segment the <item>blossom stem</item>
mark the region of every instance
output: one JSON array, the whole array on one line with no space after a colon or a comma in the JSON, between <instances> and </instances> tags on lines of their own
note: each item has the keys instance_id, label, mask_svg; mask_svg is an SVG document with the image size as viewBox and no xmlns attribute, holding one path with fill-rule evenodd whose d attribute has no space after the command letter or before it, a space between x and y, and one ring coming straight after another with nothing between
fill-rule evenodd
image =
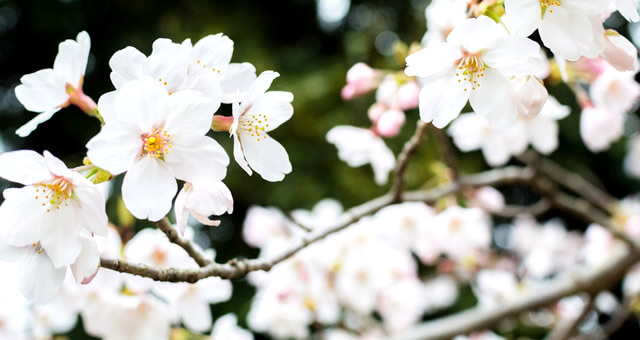
<instances>
[{"instance_id":1,"label":"blossom stem","mask_svg":"<svg viewBox=\"0 0 640 340\"><path fill-rule=\"evenodd\" d=\"M214 115L211 125L211 129L214 131L220 131L229 132L233 123L234 118L230 116L226 116Z\"/></svg>"}]
</instances>

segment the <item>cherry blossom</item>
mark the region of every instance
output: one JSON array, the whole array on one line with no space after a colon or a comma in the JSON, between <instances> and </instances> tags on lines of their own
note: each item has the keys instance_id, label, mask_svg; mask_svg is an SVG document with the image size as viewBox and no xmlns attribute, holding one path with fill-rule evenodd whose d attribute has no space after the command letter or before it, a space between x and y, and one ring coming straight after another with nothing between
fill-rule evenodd
<instances>
[{"instance_id":1,"label":"cherry blossom","mask_svg":"<svg viewBox=\"0 0 640 340\"><path fill-rule=\"evenodd\" d=\"M420 93L420 118L426 122L432 122L437 128L442 128L456 117L468 100L475 111L484 116L493 124L504 125L514 119L518 104L515 93L507 77L517 75L532 75L540 72L545 63L540 56L540 48L534 41L509 34L498 24L486 16L466 20L457 26L448 36L446 42L435 43L407 57L405 73L410 76L424 77L424 85Z\"/></svg>"},{"instance_id":2,"label":"cherry blossom","mask_svg":"<svg viewBox=\"0 0 640 340\"><path fill-rule=\"evenodd\" d=\"M43 156L29 150L22 150L0 154L0 177L25 185L21 188L6 189L3 193L5 200L0 207L0 254L11 261L19 260L21 269L18 278L22 292L31 302L44 303L52 299L60 289L65 276L67 266L70 266L77 282L85 284L91 281L98 270L99 258L95 243L92 239L93 234L106 235L107 219L103 195L95 185L79 174L67 168L63 162L46 151Z\"/></svg>"},{"instance_id":3,"label":"cherry blossom","mask_svg":"<svg viewBox=\"0 0 640 340\"><path fill-rule=\"evenodd\" d=\"M200 223L210 226L215 226L219 225L220 221L208 219L212 215L221 215L226 212L230 214L233 210L233 199L229 190L222 181L209 181L198 183L186 183L176 198L174 207L177 227L182 235L186 227L189 214L197 219Z\"/></svg>"},{"instance_id":4,"label":"cherry blossom","mask_svg":"<svg viewBox=\"0 0 640 340\"><path fill-rule=\"evenodd\" d=\"M282 145L267 134L291 118L293 114L293 108L291 104L293 97L292 93L280 91L267 91L273 80L279 76L278 72L266 71L260 74L247 91L245 96L239 98L233 104L233 122L230 132L234 139L234 157L237 163L251 176L253 168L263 179L273 182L283 180L286 174L290 173L292 169L287 152Z\"/></svg>"},{"instance_id":5,"label":"cherry blossom","mask_svg":"<svg viewBox=\"0 0 640 340\"><path fill-rule=\"evenodd\" d=\"M142 80L129 82L113 95L107 94L99 100L99 107L105 118L106 123L100 132L87 143L88 157L93 163L115 175L126 171L122 188L122 195L125 205L133 215L140 219L159 220L167 214L171 208L171 202L177 191L176 179L194 183L203 179L220 180L225 177L229 158L218 143L205 135L208 131L216 104L196 91L186 90L168 95L162 85L150 77Z\"/></svg>"},{"instance_id":6,"label":"cherry blossom","mask_svg":"<svg viewBox=\"0 0 640 340\"><path fill-rule=\"evenodd\" d=\"M327 141L335 145L338 149L338 157L352 167L358 167L370 163L373 169L375 181L378 185L382 185L387 182L388 174L395 165L395 157L391 151L380 137L370 130L351 126L336 126L329 131L326 136Z\"/></svg>"},{"instance_id":7,"label":"cherry blossom","mask_svg":"<svg viewBox=\"0 0 640 340\"><path fill-rule=\"evenodd\" d=\"M530 36L537 28L544 45L548 47L557 57L572 61L578 60L581 56L596 57L604 48L601 38L604 30L598 16L602 14L607 10L610 0L579 1L574 0L505 0L505 14L502 19L510 31L521 36Z\"/></svg>"},{"instance_id":8,"label":"cherry blossom","mask_svg":"<svg viewBox=\"0 0 640 340\"><path fill-rule=\"evenodd\" d=\"M228 339L231 340L253 340L253 334L245 329L240 328L237 324L237 317L233 314L225 314L217 319L213 327L210 340Z\"/></svg>"},{"instance_id":9,"label":"cherry blossom","mask_svg":"<svg viewBox=\"0 0 640 340\"><path fill-rule=\"evenodd\" d=\"M25 75L20 79L21 83L15 89L16 96L26 109L39 114L27 123L15 131L20 137L26 137L42 123L50 119L57 111L71 104L77 105L87 113L95 109L95 103L83 93L82 88L90 47L90 36L83 31L77 34L76 40L66 40L59 44L59 49L52 68L43 69L33 73Z\"/></svg>"}]
</instances>

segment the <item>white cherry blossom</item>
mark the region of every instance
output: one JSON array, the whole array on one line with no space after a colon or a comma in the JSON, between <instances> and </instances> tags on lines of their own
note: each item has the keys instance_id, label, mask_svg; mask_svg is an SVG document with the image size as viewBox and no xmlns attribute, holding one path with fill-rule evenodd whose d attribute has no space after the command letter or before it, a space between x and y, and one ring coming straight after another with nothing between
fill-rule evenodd
<instances>
[{"instance_id":1,"label":"white cherry blossom","mask_svg":"<svg viewBox=\"0 0 640 340\"><path fill-rule=\"evenodd\" d=\"M419 104L420 118L426 122L431 122L440 129L457 117L461 110L468 100L475 111L484 116L494 125L504 125L513 120L517 111L518 103L514 91L507 78L515 75L530 75L540 73L545 64L540 55L540 46L530 39L507 34L504 28L486 16L466 20L457 26L449 35L446 42L431 44L426 48L410 55L406 58L407 66L405 73L410 76L424 77L423 87L420 93Z\"/></svg>"},{"instance_id":2,"label":"white cherry blossom","mask_svg":"<svg viewBox=\"0 0 640 340\"><path fill-rule=\"evenodd\" d=\"M106 123L100 132L87 143L88 156L93 163L115 175L126 171L122 187L122 195L125 205L134 216L140 219L159 220L167 214L171 207L171 202L177 191L176 178L193 183L205 179L220 180L225 177L229 158L218 143L205 135L209 129L213 114L217 106L214 102L195 91L187 90L168 95L163 86L153 79L145 78L138 81L131 81L115 93L102 96L99 102L99 108L105 118Z\"/></svg>"},{"instance_id":3,"label":"white cherry blossom","mask_svg":"<svg viewBox=\"0 0 640 340\"><path fill-rule=\"evenodd\" d=\"M594 106L588 106L582 110L580 121L580 134L585 144L590 151L595 152L600 152L608 149L610 145L621 137L624 131L625 113L616 111L609 111L602 107Z\"/></svg>"},{"instance_id":4,"label":"white cherry blossom","mask_svg":"<svg viewBox=\"0 0 640 340\"><path fill-rule=\"evenodd\" d=\"M217 319L215 323L209 340L253 340L254 338L252 333L242 328L237 325L237 317L233 314L225 314Z\"/></svg>"},{"instance_id":5,"label":"white cherry blossom","mask_svg":"<svg viewBox=\"0 0 640 340\"><path fill-rule=\"evenodd\" d=\"M614 0L615 8L629 21L636 22L640 21L640 15L638 12L638 0Z\"/></svg>"},{"instance_id":6,"label":"white cherry blossom","mask_svg":"<svg viewBox=\"0 0 640 340\"><path fill-rule=\"evenodd\" d=\"M373 169L375 181L378 185L382 185L386 183L388 179L388 175L395 165L395 157L391 150L387 147L382 138L369 129L360 128L351 126L335 126L327 133L326 138L328 142L334 144L338 149L338 157L352 167L358 167L370 163Z\"/></svg>"},{"instance_id":7,"label":"white cherry blossom","mask_svg":"<svg viewBox=\"0 0 640 340\"><path fill-rule=\"evenodd\" d=\"M24 187L6 189L3 193L5 200L0 207L0 255L8 260L21 262L18 279L22 293L32 302L45 303L52 299L62 286L67 266L70 266L77 282L85 284L91 281L98 270L99 258L95 243L92 239L92 234L107 235L107 219L103 195L95 185L81 175L67 168L63 162L45 150L44 157L32 151L22 150L0 154L0 177L25 185Z\"/></svg>"},{"instance_id":8,"label":"white cherry blossom","mask_svg":"<svg viewBox=\"0 0 640 340\"><path fill-rule=\"evenodd\" d=\"M212 226L218 226L221 222L217 220L210 220L208 216L215 215L221 215L226 212L230 214L233 210L233 199L230 191L222 181L210 181L206 180L198 183L185 183L175 200L174 208L177 226L180 233L184 234L189 215L193 216L199 222L205 225Z\"/></svg>"},{"instance_id":9,"label":"white cherry blossom","mask_svg":"<svg viewBox=\"0 0 640 340\"><path fill-rule=\"evenodd\" d=\"M15 133L24 138L35 130L39 124L49 120L56 112L72 103L77 104L86 99L82 91L82 86L90 48L90 36L83 30L77 35L76 40L66 40L59 44L59 50L54 62L53 68L49 68L25 75L20 79L21 83L15 89L16 96L27 110L40 113L37 116L21 127Z\"/></svg>"},{"instance_id":10,"label":"white cherry blossom","mask_svg":"<svg viewBox=\"0 0 640 340\"><path fill-rule=\"evenodd\" d=\"M530 36L537 28L544 45L548 47L557 57L572 61L578 60L581 56L596 57L604 47L602 39L604 29L599 16L607 10L610 0L591 0L587 1L577 0L505 0L505 14L502 19L511 32L521 36Z\"/></svg>"},{"instance_id":11,"label":"white cherry blossom","mask_svg":"<svg viewBox=\"0 0 640 340\"><path fill-rule=\"evenodd\" d=\"M274 79L280 75L276 72L266 70L254 81L243 97L238 96L233 105L233 121L230 133L234 139L234 157L237 163L251 176L253 168L263 179L273 182L283 180L286 174L290 173L292 169L287 152L281 144L267 134L291 118L293 114L293 108L291 104L293 100L293 93L281 91L267 91Z\"/></svg>"}]
</instances>

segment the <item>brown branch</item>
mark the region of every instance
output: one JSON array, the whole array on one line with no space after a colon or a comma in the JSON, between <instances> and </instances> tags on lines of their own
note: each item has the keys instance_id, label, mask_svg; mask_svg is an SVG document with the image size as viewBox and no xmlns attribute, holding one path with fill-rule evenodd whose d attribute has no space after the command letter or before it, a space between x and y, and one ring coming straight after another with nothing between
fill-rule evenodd
<instances>
[{"instance_id":1,"label":"brown branch","mask_svg":"<svg viewBox=\"0 0 640 340\"><path fill-rule=\"evenodd\" d=\"M223 278L240 278L252 271L263 270L267 271L277 264L287 259L311 244L319 241L332 234L340 231L356 222L361 218L372 214L386 206L395 203L392 194L387 194L347 210L330 226L317 231L313 231L294 246L272 259L233 259L226 263L222 264L211 262L198 269L182 269L174 268L162 269L140 264L130 263L124 260L102 259L101 266L113 270L151 278L158 281L184 282L194 282L207 277L215 276ZM530 169L519 167L505 167L463 177L458 182L450 182L434 189L407 192L402 195L406 201L420 201L431 203L447 195L458 192L467 186L477 186L496 185L508 183L525 183L531 180L533 173ZM177 233L173 227L163 220L158 225L162 224L162 228L170 227L168 237L189 252L190 243L178 237ZM199 253L192 248L193 252L189 254L197 257Z\"/></svg>"},{"instance_id":2,"label":"brown branch","mask_svg":"<svg viewBox=\"0 0 640 340\"><path fill-rule=\"evenodd\" d=\"M632 312L632 298L627 298L624 302L616 312L607 323L603 325L602 330L604 334L604 338L608 338L621 328Z\"/></svg>"},{"instance_id":3,"label":"brown branch","mask_svg":"<svg viewBox=\"0 0 640 340\"><path fill-rule=\"evenodd\" d=\"M200 267L206 266L212 262L212 260L206 257L188 240L181 237L173 226L167 218L164 218L156 223L157 227L166 235L171 242L183 248L187 252L189 256L193 258Z\"/></svg>"},{"instance_id":4,"label":"brown branch","mask_svg":"<svg viewBox=\"0 0 640 340\"><path fill-rule=\"evenodd\" d=\"M405 180L405 173L411 158L421 143L423 141L428 124L419 119L416 126L416 130L413 136L405 143L401 152L398 156L398 160L394 172L393 180L390 191L393 201L398 202L402 201L402 195L404 190Z\"/></svg>"},{"instance_id":5,"label":"brown branch","mask_svg":"<svg viewBox=\"0 0 640 340\"><path fill-rule=\"evenodd\" d=\"M561 274L555 278L544 282L542 286L512 300L495 307L478 306L453 315L420 324L406 332L398 335L394 335L393 339L428 339L432 340L439 339L450 339L457 335L470 333L477 330L490 328L503 319L510 316L517 315L525 311L545 307L550 305L565 297L581 293L586 293L593 296L598 292L609 288L618 282L625 274L628 269L640 260L638 253L627 248L611 258L607 265L596 268L582 268Z\"/></svg>"},{"instance_id":6,"label":"brown branch","mask_svg":"<svg viewBox=\"0 0 640 340\"><path fill-rule=\"evenodd\" d=\"M520 157L520 159L537 170L546 175L554 182L572 191L604 211L611 212L612 204L618 201L604 191L589 182L581 176L566 169L554 162L548 159L539 157L534 153L528 153Z\"/></svg>"},{"instance_id":7,"label":"brown branch","mask_svg":"<svg viewBox=\"0 0 640 340\"><path fill-rule=\"evenodd\" d=\"M531 205L527 206L507 205L499 211L492 211L491 214L501 217L508 218L512 218L524 214L534 216L540 215L548 211L552 207L552 203L546 198L542 198L535 203Z\"/></svg>"}]
</instances>

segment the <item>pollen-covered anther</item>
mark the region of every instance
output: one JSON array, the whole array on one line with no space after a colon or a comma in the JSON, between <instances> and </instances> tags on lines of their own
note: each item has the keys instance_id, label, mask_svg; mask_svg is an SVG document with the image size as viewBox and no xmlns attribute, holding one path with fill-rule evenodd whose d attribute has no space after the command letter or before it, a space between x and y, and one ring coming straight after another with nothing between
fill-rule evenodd
<instances>
[{"instance_id":1,"label":"pollen-covered anther","mask_svg":"<svg viewBox=\"0 0 640 340\"><path fill-rule=\"evenodd\" d=\"M69 180L63 177L55 177L53 180L35 184L37 194L34 196L35 200L43 202L41 204L49 213L53 209L59 210L61 206L68 206L68 201L72 195L72 186Z\"/></svg>"},{"instance_id":2,"label":"pollen-covered anther","mask_svg":"<svg viewBox=\"0 0 640 340\"><path fill-rule=\"evenodd\" d=\"M467 55L460 60L457 67L456 72L456 76L458 83L461 83L464 88L464 91L467 91L469 87L473 90L480 86L478 80L484 76L485 67L481 60L478 56L474 55Z\"/></svg>"},{"instance_id":3,"label":"pollen-covered anther","mask_svg":"<svg viewBox=\"0 0 640 340\"><path fill-rule=\"evenodd\" d=\"M256 137L256 140L259 141L262 139L267 139L266 129L269 125L267 122L267 116L262 114L254 114L250 116L242 116L239 123L239 127L250 133L252 137Z\"/></svg>"},{"instance_id":4,"label":"pollen-covered anther","mask_svg":"<svg viewBox=\"0 0 640 340\"><path fill-rule=\"evenodd\" d=\"M165 155L169 153L169 149L173 146L169 142L170 135L165 130L161 130L156 128L150 133L142 135L143 141L143 147L142 154L147 155L153 158L163 159Z\"/></svg>"},{"instance_id":5,"label":"pollen-covered anther","mask_svg":"<svg viewBox=\"0 0 640 340\"><path fill-rule=\"evenodd\" d=\"M539 0L540 5L544 10L549 9L549 12L553 12L552 6L560 6L560 2L557 0Z\"/></svg>"}]
</instances>

